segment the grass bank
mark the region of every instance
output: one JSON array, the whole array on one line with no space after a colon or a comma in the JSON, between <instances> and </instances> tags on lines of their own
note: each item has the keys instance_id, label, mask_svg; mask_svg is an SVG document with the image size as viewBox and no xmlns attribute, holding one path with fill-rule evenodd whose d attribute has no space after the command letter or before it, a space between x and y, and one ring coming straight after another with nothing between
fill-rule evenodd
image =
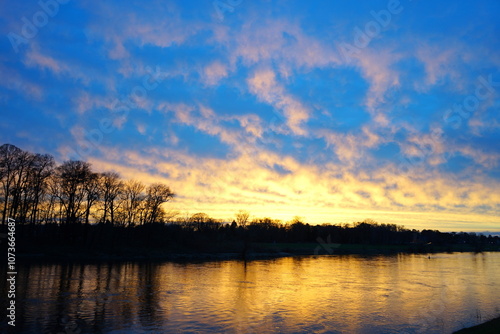
<instances>
[{"instance_id":1,"label":"grass bank","mask_svg":"<svg viewBox=\"0 0 500 334\"><path fill-rule=\"evenodd\" d=\"M500 317L499 317L482 324L467 328L462 329L453 333L454 334L496 334L500 333Z\"/></svg>"}]
</instances>

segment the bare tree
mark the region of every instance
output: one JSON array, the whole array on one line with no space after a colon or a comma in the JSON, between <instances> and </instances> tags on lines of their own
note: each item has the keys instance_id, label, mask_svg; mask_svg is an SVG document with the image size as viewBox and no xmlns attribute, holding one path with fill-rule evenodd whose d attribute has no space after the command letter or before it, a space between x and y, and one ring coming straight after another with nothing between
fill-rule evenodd
<instances>
[{"instance_id":1,"label":"bare tree","mask_svg":"<svg viewBox=\"0 0 500 334\"><path fill-rule=\"evenodd\" d=\"M147 196L144 193L145 185L138 181L130 180L124 183L123 190L121 194L122 206L122 211L124 212L125 220L125 224L131 225L139 220L140 216L141 205Z\"/></svg>"},{"instance_id":2,"label":"bare tree","mask_svg":"<svg viewBox=\"0 0 500 334\"><path fill-rule=\"evenodd\" d=\"M161 207L162 204L169 201L170 199L174 197L174 193L170 189L168 186L159 183L155 183L150 185L147 189L147 193L145 201L145 222L150 223L159 222L161 217L165 214Z\"/></svg>"},{"instance_id":3,"label":"bare tree","mask_svg":"<svg viewBox=\"0 0 500 334\"><path fill-rule=\"evenodd\" d=\"M24 151L13 145L9 144L0 145L0 180L2 187L2 201L3 205L2 212L2 224L5 224L8 215L14 217L16 213L20 198L20 185L24 175L23 170L26 166L26 161L28 158L29 153Z\"/></svg>"},{"instance_id":4,"label":"bare tree","mask_svg":"<svg viewBox=\"0 0 500 334\"><path fill-rule=\"evenodd\" d=\"M62 207L60 198L61 196L61 188L59 184L58 179L56 176L57 170L56 169L52 175L49 178L47 182L48 194L48 198L47 202L43 206L43 213L42 220L46 222L62 222L63 220Z\"/></svg>"},{"instance_id":5,"label":"bare tree","mask_svg":"<svg viewBox=\"0 0 500 334\"><path fill-rule=\"evenodd\" d=\"M239 210L235 215L236 219L236 223L240 226L245 227L249 220L250 214L248 211L243 210Z\"/></svg>"},{"instance_id":6,"label":"bare tree","mask_svg":"<svg viewBox=\"0 0 500 334\"><path fill-rule=\"evenodd\" d=\"M174 220L174 218L178 217L180 214L181 213L177 210L167 210L169 211L164 211L164 219L166 223L173 222Z\"/></svg>"},{"instance_id":7,"label":"bare tree","mask_svg":"<svg viewBox=\"0 0 500 334\"><path fill-rule=\"evenodd\" d=\"M210 218L206 213L200 213L202 212L194 214L190 217L190 222L194 229L199 231L203 229L204 224L208 222Z\"/></svg>"},{"instance_id":8,"label":"bare tree","mask_svg":"<svg viewBox=\"0 0 500 334\"><path fill-rule=\"evenodd\" d=\"M86 185L92 177L91 167L89 163L81 161L71 161L63 162L63 164L56 168L55 178L57 189L56 195L60 201L61 209L65 214L64 220L68 223L75 223L84 213L82 209L82 204L86 198Z\"/></svg>"},{"instance_id":9,"label":"bare tree","mask_svg":"<svg viewBox=\"0 0 500 334\"><path fill-rule=\"evenodd\" d=\"M54 158L50 155L33 154L27 170L23 190L23 200L21 206L21 217L27 221L28 217L32 224L38 222L39 218L39 206L45 199L47 192L47 181L53 172L55 163Z\"/></svg>"},{"instance_id":10,"label":"bare tree","mask_svg":"<svg viewBox=\"0 0 500 334\"><path fill-rule=\"evenodd\" d=\"M99 174L95 173L91 173L87 181L84 185L85 197L86 197L85 214L85 222L88 224L90 221L90 216L92 208L100 199L101 201L102 194L102 190L100 186L100 179Z\"/></svg>"},{"instance_id":11,"label":"bare tree","mask_svg":"<svg viewBox=\"0 0 500 334\"><path fill-rule=\"evenodd\" d=\"M101 221L103 222L107 222L109 216L109 220L113 225L115 222L115 213L117 206L117 200L119 196L123 190L123 183L120 179L119 173L114 172L105 172L100 175L100 181L102 197L103 205L103 215Z\"/></svg>"},{"instance_id":12,"label":"bare tree","mask_svg":"<svg viewBox=\"0 0 500 334\"><path fill-rule=\"evenodd\" d=\"M82 161L67 161L55 168L54 158L49 155L34 154L20 149L13 145L5 144L0 147L0 211L2 215L2 224L6 223L7 217L14 217L21 222L28 221L35 223L40 221L47 222L54 221L58 222L73 223L83 220L89 224L91 215L104 222L119 223L131 225L136 222L143 223L151 223L170 220L179 213L174 211L165 212L161 205L175 196L167 185L156 183L146 188L142 183L135 181L123 182L118 174L114 172L108 172L99 174L92 172L90 164Z\"/></svg>"},{"instance_id":13,"label":"bare tree","mask_svg":"<svg viewBox=\"0 0 500 334\"><path fill-rule=\"evenodd\" d=\"M191 227L191 216L188 211L178 215L177 220L176 218L176 223L184 227Z\"/></svg>"}]
</instances>

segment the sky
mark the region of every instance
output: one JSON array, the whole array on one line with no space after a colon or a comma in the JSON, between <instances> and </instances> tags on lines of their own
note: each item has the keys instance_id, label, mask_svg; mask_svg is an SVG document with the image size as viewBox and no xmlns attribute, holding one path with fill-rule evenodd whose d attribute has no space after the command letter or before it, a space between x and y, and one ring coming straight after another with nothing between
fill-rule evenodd
<instances>
[{"instance_id":1,"label":"sky","mask_svg":"<svg viewBox=\"0 0 500 334\"><path fill-rule=\"evenodd\" d=\"M164 207L184 215L204 212L215 218L230 220L238 210L248 210L252 217L270 217L286 221L298 216L308 223L350 223L370 218L379 222L400 224L410 228L450 231L500 231L500 2L496 0L462 1L395 0L385 1L315 1L225 0L169 1L70 1L66 0L14 1L1 0L0 5L0 143L11 143L27 151L52 154L59 163L69 159L89 161L97 171L117 171L125 179L167 183L178 196Z\"/></svg>"}]
</instances>

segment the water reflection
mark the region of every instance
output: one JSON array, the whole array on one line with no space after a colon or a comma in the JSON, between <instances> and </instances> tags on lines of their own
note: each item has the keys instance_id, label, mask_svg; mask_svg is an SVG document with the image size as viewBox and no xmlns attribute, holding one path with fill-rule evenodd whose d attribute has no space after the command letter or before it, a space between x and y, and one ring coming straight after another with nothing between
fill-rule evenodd
<instances>
[{"instance_id":1,"label":"water reflection","mask_svg":"<svg viewBox=\"0 0 500 334\"><path fill-rule=\"evenodd\" d=\"M177 263L65 264L33 264L20 266L17 285L18 289L18 333L90 333L178 332L231 333L304 332L332 333L448 333L465 326L472 325L500 314L500 303L496 298L500 293L500 253L458 254L436 254L429 259L422 255L404 255L371 257L351 256L298 257L247 262L229 261L181 264ZM1 288L6 292L3 282Z\"/></svg>"}]
</instances>

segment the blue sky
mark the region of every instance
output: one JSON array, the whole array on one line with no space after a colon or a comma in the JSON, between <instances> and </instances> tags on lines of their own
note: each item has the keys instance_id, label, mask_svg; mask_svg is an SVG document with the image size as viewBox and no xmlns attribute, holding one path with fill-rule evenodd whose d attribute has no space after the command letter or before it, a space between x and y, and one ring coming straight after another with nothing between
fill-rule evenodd
<instances>
[{"instance_id":1,"label":"blue sky","mask_svg":"<svg viewBox=\"0 0 500 334\"><path fill-rule=\"evenodd\" d=\"M125 178L167 182L179 196L167 208L186 214L205 212L217 218L230 219L237 210L246 209L255 217L268 216L287 220L297 215L311 223L359 221L368 218L412 227L448 230L500 231L500 116L500 3L496 1L284 1L221 0L217 1L42 1L0 2L0 74L1 140L34 152L53 154L59 162L70 158L90 161L97 170L116 170Z\"/></svg>"}]
</instances>

